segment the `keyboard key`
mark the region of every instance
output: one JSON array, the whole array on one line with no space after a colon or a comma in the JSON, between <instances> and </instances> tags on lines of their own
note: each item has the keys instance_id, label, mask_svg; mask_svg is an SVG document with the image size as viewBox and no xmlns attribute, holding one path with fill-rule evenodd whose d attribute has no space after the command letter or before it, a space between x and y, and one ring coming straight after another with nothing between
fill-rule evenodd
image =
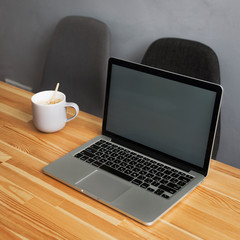
<instances>
[{"instance_id":1,"label":"keyboard key","mask_svg":"<svg viewBox=\"0 0 240 240\"><path fill-rule=\"evenodd\" d=\"M142 170L138 172L140 173L138 174L145 175L147 174L147 171L145 171Z\"/></svg>"},{"instance_id":2,"label":"keyboard key","mask_svg":"<svg viewBox=\"0 0 240 240\"><path fill-rule=\"evenodd\" d=\"M107 159L109 156L110 155L104 154L102 155L101 156L101 157Z\"/></svg>"},{"instance_id":3,"label":"keyboard key","mask_svg":"<svg viewBox=\"0 0 240 240\"><path fill-rule=\"evenodd\" d=\"M119 166L118 171L123 172L126 170L124 167L120 167Z\"/></svg>"},{"instance_id":4,"label":"keyboard key","mask_svg":"<svg viewBox=\"0 0 240 240\"><path fill-rule=\"evenodd\" d=\"M175 190L163 185L159 185L161 186L159 188L163 190L172 194L176 193L176 190Z\"/></svg>"},{"instance_id":5,"label":"keyboard key","mask_svg":"<svg viewBox=\"0 0 240 240\"><path fill-rule=\"evenodd\" d=\"M87 163L91 163L95 160L90 158L86 160Z\"/></svg>"},{"instance_id":6,"label":"keyboard key","mask_svg":"<svg viewBox=\"0 0 240 240\"><path fill-rule=\"evenodd\" d=\"M156 176L152 178L154 179L153 180L157 182L160 182L161 178Z\"/></svg>"},{"instance_id":7,"label":"keyboard key","mask_svg":"<svg viewBox=\"0 0 240 240\"><path fill-rule=\"evenodd\" d=\"M153 169L149 170L149 173L154 174L158 173L157 172L157 170L156 169Z\"/></svg>"},{"instance_id":8,"label":"keyboard key","mask_svg":"<svg viewBox=\"0 0 240 240\"><path fill-rule=\"evenodd\" d=\"M133 179L133 177L127 175L117 170L113 169L110 167L106 165L102 165L101 167L100 165L100 169L102 169L119 177L124 179L128 181L132 181Z\"/></svg>"},{"instance_id":9,"label":"keyboard key","mask_svg":"<svg viewBox=\"0 0 240 240\"><path fill-rule=\"evenodd\" d=\"M139 174L135 172L132 172L130 175L135 178L138 177Z\"/></svg>"},{"instance_id":10,"label":"keyboard key","mask_svg":"<svg viewBox=\"0 0 240 240\"><path fill-rule=\"evenodd\" d=\"M160 189L157 189L154 193L158 195L160 195L164 193L164 190Z\"/></svg>"},{"instance_id":11,"label":"keyboard key","mask_svg":"<svg viewBox=\"0 0 240 240\"><path fill-rule=\"evenodd\" d=\"M174 172L171 176L175 178L178 178L179 176L179 174L175 173Z\"/></svg>"},{"instance_id":12,"label":"keyboard key","mask_svg":"<svg viewBox=\"0 0 240 240\"><path fill-rule=\"evenodd\" d=\"M169 199L171 197L169 196L166 194L165 194L160 195L164 198Z\"/></svg>"},{"instance_id":13,"label":"keyboard key","mask_svg":"<svg viewBox=\"0 0 240 240\"><path fill-rule=\"evenodd\" d=\"M80 153L84 154L85 156L92 157L90 158L94 157L94 154L89 152L85 150Z\"/></svg>"},{"instance_id":14,"label":"keyboard key","mask_svg":"<svg viewBox=\"0 0 240 240\"><path fill-rule=\"evenodd\" d=\"M81 152L76 154L75 153L74 157L79 158L83 155Z\"/></svg>"},{"instance_id":15,"label":"keyboard key","mask_svg":"<svg viewBox=\"0 0 240 240\"><path fill-rule=\"evenodd\" d=\"M153 179L150 178L147 178L143 181L150 184L153 182Z\"/></svg>"},{"instance_id":16,"label":"keyboard key","mask_svg":"<svg viewBox=\"0 0 240 240\"><path fill-rule=\"evenodd\" d=\"M183 176L180 176L178 179L186 183L190 181L190 179Z\"/></svg>"},{"instance_id":17,"label":"keyboard key","mask_svg":"<svg viewBox=\"0 0 240 240\"><path fill-rule=\"evenodd\" d=\"M156 176L161 177L164 175L162 172L158 172L157 171Z\"/></svg>"},{"instance_id":18,"label":"keyboard key","mask_svg":"<svg viewBox=\"0 0 240 240\"><path fill-rule=\"evenodd\" d=\"M118 164L114 164L110 166L112 167L110 168L118 169L119 167L119 165Z\"/></svg>"},{"instance_id":19,"label":"keyboard key","mask_svg":"<svg viewBox=\"0 0 240 240\"><path fill-rule=\"evenodd\" d=\"M95 144L94 144L90 146L92 147L90 148L92 148L97 150L101 147Z\"/></svg>"},{"instance_id":20,"label":"keyboard key","mask_svg":"<svg viewBox=\"0 0 240 240\"><path fill-rule=\"evenodd\" d=\"M123 162L122 163L121 161L120 166L125 167L127 166L127 163Z\"/></svg>"},{"instance_id":21,"label":"keyboard key","mask_svg":"<svg viewBox=\"0 0 240 240\"><path fill-rule=\"evenodd\" d=\"M125 157L122 161L126 163L129 163L131 160L125 156Z\"/></svg>"},{"instance_id":22,"label":"keyboard key","mask_svg":"<svg viewBox=\"0 0 240 240\"><path fill-rule=\"evenodd\" d=\"M151 187L147 188L148 191L152 192L156 191L152 188Z\"/></svg>"},{"instance_id":23,"label":"keyboard key","mask_svg":"<svg viewBox=\"0 0 240 240\"><path fill-rule=\"evenodd\" d=\"M139 175L138 178L140 180L144 180L146 177L143 175Z\"/></svg>"},{"instance_id":24,"label":"keyboard key","mask_svg":"<svg viewBox=\"0 0 240 240\"><path fill-rule=\"evenodd\" d=\"M111 161L109 161L105 163L107 166L110 166L114 163Z\"/></svg>"},{"instance_id":25,"label":"keyboard key","mask_svg":"<svg viewBox=\"0 0 240 240\"><path fill-rule=\"evenodd\" d=\"M179 190L181 187L175 184L170 182L170 183L167 184L167 186L175 190Z\"/></svg>"},{"instance_id":26,"label":"keyboard key","mask_svg":"<svg viewBox=\"0 0 240 240\"><path fill-rule=\"evenodd\" d=\"M97 150L91 147L89 147L85 149L87 151L94 154Z\"/></svg>"},{"instance_id":27,"label":"keyboard key","mask_svg":"<svg viewBox=\"0 0 240 240\"><path fill-rule=\"evenodd\" d=\"M146 166L150 166L151 164L150 159L147 163L147 161L143 164Z\"/></svg>"},{"instance_id":28,"label":"keyboard key","mask_svg":"<svg viewBox=\"0 0 240 240\"><path fill-rule=\"evenodd\" d=\"M164 179L163 179L159 182L162 183L164 185L168 183L168 181Z\"/></svg>"},{"instance_id":29,"label":"keyboard key","mask_svg":"<svg viewBox=\"0 0 240 240\"><path fill-rule=\"evenodd\" d=\"M150 167L146 166L142 168L144 171L149 171L150 169Z\"/></svg>"},{"instance_id":30,"label":"keyboard key","mask_svg":"<svg viewBox=\"0 0 240 240\"><path fill-rule=\"evenodd\" d=\"M171 177L170 182L175 183L177 183L179 180L176 178L172 178Z\"/></svg>"},{"instance_id":31,"label":"keyboard key","mask_svg":"<svg viewBox=\"0 0 240 240\"><path fill-rule=\"evenodd\" d=\"M104 163L107 162L107 159L101 158L100 159L96 159L96 160L98 160L99 162ZM95 159L95 158L94 158Z\"/></svg>"},{"instance_id":32,"label":"keyboard key","mask_svg":"<svg viewBox=\"0 0 240 240\"><path fill-rule=\"evenodd\" d=\"M104 154L109 155L112 153L111 151L107 150L104 152Z\"/></svg>"},{"instance_id":33,"label":"keyboard key","mask_svg":"<svg viewBox=\"0 0 240 240\"><path fill-rule=\"evenodd\" d=\"M138 163L137 162L132 160L132 161L129 162L129 164L134 166Z\"/></svg>"},{"instance_id":34,"label":"keyboard key","mask_svg":"<svg viewBox=\"0 0 240 240\"><path fill-rule=\"evenodd\" d=\"M170 170L171 168L168 166L164 166L164 169Z\"/></svg>"},{"instance_id":35,"label":"keyboard key","mask_svg":"<svg viewBox=\"0 0 240 240\"><path fill-rule=\"evenodd\" d=\"M139 160L138 163L145 164L146 163L146 159L145 161L143 157L142 159Z\"/></svg>"},{"instance_id":36,"label":"keyboard key","mask_svg":"<svg viewBox=\"0 0 240 240\"><path fill-rule=\"evenodd\" d=\"M102 145L105 141L101 140L95 143L94 144L94 145L98 145L98 146Z\"/></svg>"},{"instance_id":37,"label":"keyboard key","mask_svg":"<svg viewBox=\"0 0 240 240\"><path fill-rule=\"evenodd\" d=\"M109 146L107 142L106 142L100 146L103 148L107 148Z\"/></svg>"},{"instance_id":38,"label":"keyboard key","mask_svg":"<svg viewBox=\"0 0 240 240\"><path fill-rule=\"evenodd\" d=\"M170 170L166 170L165 169L164 174L168 175L172 174L172 171Z\"/></svg>"},{"instance_id":39,"label":"keyboard key","mask_svg":"<svg viewBox=\"0 0 240 240\"><path fill-rule=\"evenodd\" d=\"M105 153L106 151L106 149L105 148L101 148L97 151L100 152L101 152Z\"/></svg>"},{"instance_id":40,"label":"keyboard key","mask_svg":"<svg viewBox=\"0 0 240 240\"><path fill-rule=\"evenodd\" d=\"M146 177L151 178L153 178L154 175L150 173L149 172L146 176Z\"/></svg>"},{"instance_id":41,"label":"keyboard key","mask_svg":"<svg viewBox=\"0 0 240 240\"><path fill-rule=\"evenodd\" d=\"M102 163L97 161L96 161L92 163L92 165L98 167L102 165Z\"/></svg>"},{"instance_id":42,"label":"keyboard key","mask_svg":"<svg viewBox=\"0 0 240 240\"><path fill-rule=\"evenodd\" d=\"M167 175L165 175L162 177L166 180L172 179L171 178L171 176Z\"/></svg>"},{"instance_id":43,"label":"keyboard key","mask_svg":"<svg viewBox=\"0 0 240 240\"><path fill-rule=\"evenodd\" d=\"M114 152L110 155L113 157L117 157L118 155L118 154Z\"/></svg>"},{"instance_id":44,"label":"keyboard key","mask_svg":"<svg viewBox=\"0 0 240 240\"><path fill-rule=\"evenodd\" d=\"M137 163L136 166L137 168L141 168L145 165L138 163Z\"/></svg>"},{"instance_id":45,"label":"keyboard key","mask_svg":"<svg viewBox=\"0 0 240 240\"><path fill-rule=\"evenodd\" d=\"M124 173L129 174L127 175L131 174L132 171L128 169L126 169Z\"/></svg>"},{"instance_id":46,"label":"keyboard key","mask_svg":"<svg viewBox=\"0 0 240 240\"><path fill-rule=\"evenodd\" d=\"M181 181L180 180L177 184L181 186L185 186L186 184L186 182Z\"/></svg>"},{"instance_id":47,"label":"keyboard key","mask_svg":"<svg viewBox=\"0 0 240 240\"><path fill-rule=\"evenodd\" d=\"M159 182L155 181L154 181L150 184L156 187L160 184Z\"/></svg>"},{"instance_id":48,"label":"keyboard key","mask_svg":"<svg viewBox=\"0 0 240 240\"><path fill-rule=\"evenodd\" d=\"M132 170L135 172L139 173L140 171L140 169L138 168L133 168Z\"/></svg>"},{"instance_id":49,"label":"keyboard key","mask_svg":"<svg viewBox=\"0 0 240 240\"><path fill-rule=\"evenodd\" d=\"M144 183L139 186L145 189L149 187L150 185L146 183Z\"/></svg>"},{"instance_id":50,"label":"keyboard key","mask_svg":"<svg viewBox=\"0 0 240 240\"><path fill-rule=\"evenodd\" d=\"M84 161L88 160L89 158L90 157L84 155L79 158L80 159Z\"/></svg>"},{"instance_id":51,"label":"keyboard key","mask_svg":"<svg viewBox=\"0 0 240 240\"><path fill-rule=\"evenodd\" d=\"M124 156L122 155L118 155L116 158L120 160L124 159Z\"/></svg>"},{"instance_id":52,"label":"keyboard key","mask_svg":"<svg viewBox=\"0 0 240 240\"><path fill-rule=\"evenodd\" d=\"M134 166L132 165L127 165L126 168L130 170L130 169L134 169Z\"/></svg>"},{"instance_id":53,"label":"keyboard key","mask_svg":"<svg viewBox=\"0 0 240 240\"><path fill-rule=\"evenodd\" d=\"M142 184L142 181L138 180L139 179L135 179L131 182L134 183L135 185L139 185Z\"/></svg>"},{"instance_id":54,"label":"keyboard key","mask_svg":"<svg viewBox=\"0 0 240 240\"><path fill-rule=\"evenodd\" d=\"M102 158L99 156L94 156L93 159L96 160L100 160Z\"/></svg>"},{"instance_id":55,"label":"keyboard key","mask_svg":"<svg viewBox=\"0 0 240 240\"><path fill-rule=\"evenodd\" d=\"M117 164L120 164L121 162L121 161L117 159L116 158L113 162Z\"/></svg>"},{"instance_id":56,"label":"keyboard key","mask_svg":"<svg viewBox=\"0 0 240 240\"><path fill-rule=\"evenodd\" d=\"M103 153L99 151L94 154L97 156L102 156L103 154Z\"/></svg>"}]
</instances>

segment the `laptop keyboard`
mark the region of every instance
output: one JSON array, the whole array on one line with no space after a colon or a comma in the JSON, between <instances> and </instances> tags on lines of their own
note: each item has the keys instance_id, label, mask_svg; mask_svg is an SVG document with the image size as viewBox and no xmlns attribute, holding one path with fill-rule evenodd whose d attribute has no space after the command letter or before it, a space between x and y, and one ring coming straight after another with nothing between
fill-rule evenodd
<instances>
[{"instance_id":1,"label":"laptop keyboard","mask_svg":"<svg viewBox=\"0 0 240 240\"><path fill-rule=\"evenodd\" d=\"M119 145L109 142L103 140L99 140L99 141L90 146L76 154L74 156L79 159L86 162L126 180L142 188L166 199L168 199L172 196L184 186L190 182L194 177L188 174L164 164L155 161L151 159L119 146Z\"/></svg>"}]
</instances>

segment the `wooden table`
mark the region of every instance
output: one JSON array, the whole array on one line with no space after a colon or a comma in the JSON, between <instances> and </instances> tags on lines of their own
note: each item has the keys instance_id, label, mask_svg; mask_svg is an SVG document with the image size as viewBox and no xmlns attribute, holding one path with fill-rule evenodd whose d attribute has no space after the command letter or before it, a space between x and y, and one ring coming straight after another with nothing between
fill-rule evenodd
<instances>
[{"instance_id":1,"label":"wooden table","mask_svg":"<svg viewBox=\"0 0 240 240\"><path fill-rule=\"evenodd\" d=\"M0 239L92 239L96 240L103 239L214 239L240 239L240 170L212 160L209 174L205 181L183 200L153 225L149 227L140 224L123 215L43 174L42 168L92 138L100 134L102 121L98 118L81 111L77 118L67 124L65 128L57 133L49 134L40 133L33 127L30 98L33 94L0 81L0 205ZM74 114L70 110L69 115Z\"/></svg>"}]
</instances>

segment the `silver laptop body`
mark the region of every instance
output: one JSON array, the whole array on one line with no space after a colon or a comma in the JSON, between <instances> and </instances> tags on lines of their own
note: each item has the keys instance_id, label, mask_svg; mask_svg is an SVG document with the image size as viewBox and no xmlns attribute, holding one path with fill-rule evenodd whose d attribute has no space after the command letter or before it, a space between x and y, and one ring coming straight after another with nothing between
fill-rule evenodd
<instances>
[{"instance_id":1,"label":"silver laptop body","mask_svg":"<svg viewBox=\"0 0 240 240\"><path fill-rule=\"evenodd\" d=\"M43 172L48 175L128 216L145 225L151 225L178 202L201 183L207 175L211 156L222 96L222 87L208 82L126 61L110 57L109 61L102 134L55 161L44 168Z\"/></svg>"}]
</instances>

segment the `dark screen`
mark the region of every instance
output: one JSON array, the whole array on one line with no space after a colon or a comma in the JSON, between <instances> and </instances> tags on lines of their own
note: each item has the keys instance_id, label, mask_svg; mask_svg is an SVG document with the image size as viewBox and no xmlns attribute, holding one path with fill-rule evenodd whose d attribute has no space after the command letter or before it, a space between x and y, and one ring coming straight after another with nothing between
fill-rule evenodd
<instances>
[{"instance_id":1,"label":"dark screen","mask_svg":"<svg viewBox=\"0 0 240 240\"><path fill-rule=\"evenodd\" d=\"M216 94L215 92L187 84L146 73L112 64L112 68L106 127L106 130L125 138L146 146L200 167L203 167L208 140Z\"/></svg>"}]
</instances>

